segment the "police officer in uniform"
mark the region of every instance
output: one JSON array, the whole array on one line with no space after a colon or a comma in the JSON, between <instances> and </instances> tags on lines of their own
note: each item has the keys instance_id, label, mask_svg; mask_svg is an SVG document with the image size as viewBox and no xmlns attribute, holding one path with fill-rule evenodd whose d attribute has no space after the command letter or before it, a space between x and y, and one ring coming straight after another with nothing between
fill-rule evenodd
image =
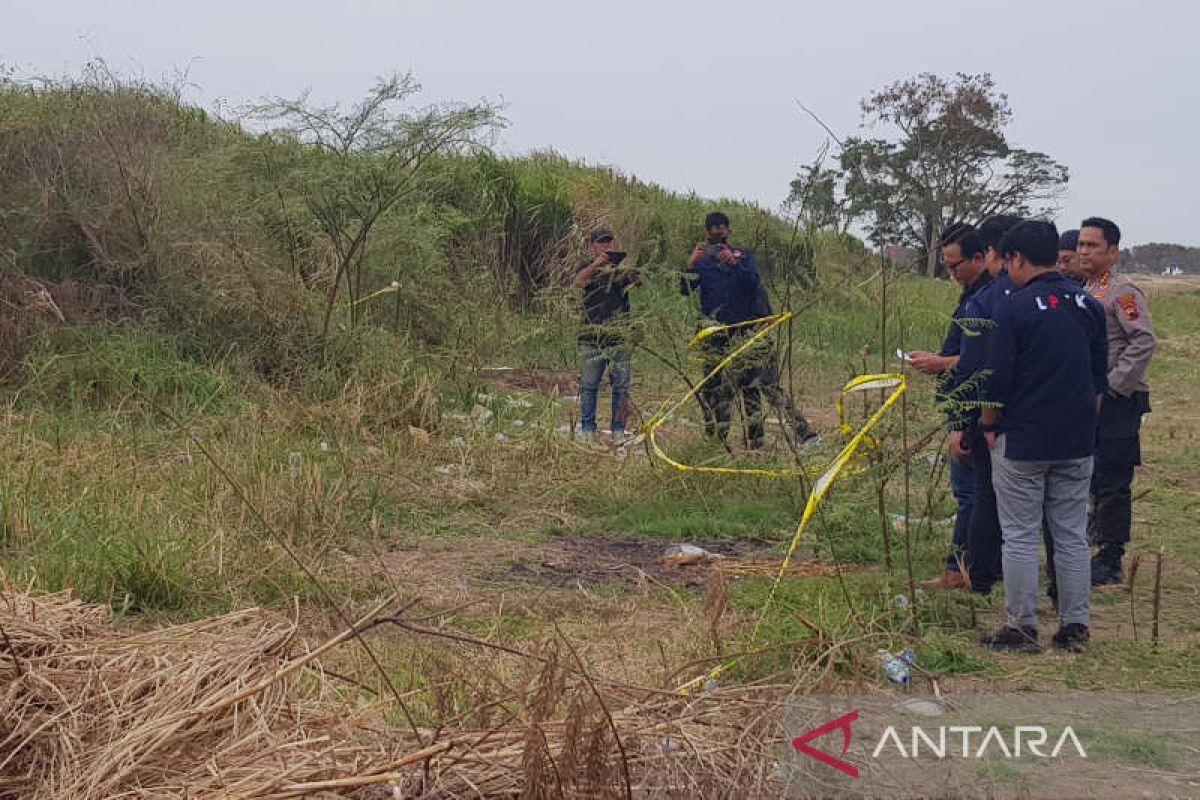
<instances>
[{"instance_id":1,"label":"police officer in uniform","mask_svg":"<svg viewBox=\"0 0 1200 800\"><path fill-rule=\"evenodd\" d=\"M1132 508L1131 487L1135 467L1141 463L1139 431L1142 415L1150 411L1147 369L1156 347L1156 339L1144 294L1130 279L1113 271L1119 254L1120 228L1110 220L1092 216L1081 223L1077 247L1079 267L1087 276L1086 288L1102 306L1106 315L1108 346L1108 391L1103 395L1097 426L1097 449L1091 487L1092 517L1088 536L1098 549L1092 561L1092 586L1120 584L1126 580L1121 561L1131 536Z\"/></svg>"}]
</instances>

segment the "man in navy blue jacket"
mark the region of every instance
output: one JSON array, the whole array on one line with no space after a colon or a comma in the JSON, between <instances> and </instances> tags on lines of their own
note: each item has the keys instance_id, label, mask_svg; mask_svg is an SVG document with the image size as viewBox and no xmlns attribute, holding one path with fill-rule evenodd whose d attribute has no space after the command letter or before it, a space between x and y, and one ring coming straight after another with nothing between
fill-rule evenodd
<instances>
[{"instance_id":1,"label":"man in navy blue jacket","mask_svg":"<svg viewBox=\"0 0 1200 800\"><path fill-rule=\"evenodd\" d=\"M752 251L729 245L730 223L725 213L713 212L705 220L707 239L695 247L680 282L680 290L683 295L699 294L701 312L704 317L724 325L734 325L770 315L771 311ZM730 425L732 404L736 395L740 395L745 415L746 443L751 449L761 446L765 434L762 404L764 394L793 425L798 440L803 442L817 437L808 423L784 396L778 384L778 360L769 344L753 349L705 384L698 394L704 414L706 433L725 443ZM707 336L702 345L705 374L711 372L752 330L750 326Z\"/></svg>"},{"instance_id":2,"label":"man in navy blue jacket","mask_svg":"<svg viewBox=\"0 0 1200 800\"><path fill-rule=\"evenodd\" d=\"M975 478L974 500L968 525L965 563L969 585L972 591L983 594L990 592L1001 573L1001 532L992 480L991 457L978 424L980 404L990 376L985 364L986 343L994 330L994 316L1014 288L998 250L1001 239L1021 218L1009 215L994 215L984 220L978 228L979 237L984 248L984 265L990 280L969 299L960 319L964 332L953 384L947 392L951 430L949 447L952 458L970 458Z\"/></svg>"},{"instance_id":3,"label":"man in navy blue jacket","mask_svg":"<svg viewBox=\"0 0 1200 800\"><path fill-rule=\"evenodd\" d=\"M1008 261L1008 273L1016 288L994 314L995 327L989 338L985 364L991 373L979 422L992 456L993 482L1003 534L1003 565L1007 624L981 641L993 649L1033 652L1039 650L1037 623L1038 546L1044 518L1053 540L1061 627L1051 640L1056 648L1076 652L1087 647L1090 609L1090 553L1087 538L1087 504L1092 471L1098 399L1107 389L1107 341L1104 311L1087 292L1056 270L1058 233L1053 223L1026 220L1010 230L1000 244L1000 255Z\"/></svg>"},{"instance_id":4,"label":"man in navy blue jacket","mask_svg":"<svg viewBox=\"0 0 1200 800\"><path fill-rule=\"evenodd\" d=\"M938 405L946 403L941 390L953 384L962 346L964 319L972 307L972 299L990 283L992 276L986 269L984 246L974 226L958 223L947 228L941 238L942 257L949 274L963 287L940 352L936 354L920 351L911 352L910 362L914 368L925 374L938 376ZM968 532L975 499L975 477L971 458L960 451L951 455L949 473L951 489L958 504L951 546L943 575L920 584L925 590L943 590L966 588L967 580L961 568L965 558ZM951 423L957 417L950 415Z\"/></svg>"}]
</instances>

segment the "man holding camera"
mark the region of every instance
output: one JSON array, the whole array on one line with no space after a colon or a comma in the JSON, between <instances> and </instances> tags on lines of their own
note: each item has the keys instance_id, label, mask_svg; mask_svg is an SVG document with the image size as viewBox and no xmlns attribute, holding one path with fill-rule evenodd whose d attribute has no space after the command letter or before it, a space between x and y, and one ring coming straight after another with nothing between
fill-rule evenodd
<instances>
[{"instance_id":1,"label":"man holding camera","mask_svg":"<svg viewBox=\"0 0 1200 800\"><path fill-rule=\"evenodd\" d=\"M585 438L594 438L596 431L596 414L600 382L607 371L612 393L611 418L611 436L617 442L624 438L624 411L630 386L631 352L628 336L630 309L628 288L643 285L638 271L619 266L627 253L616 250L615 237L610 229L602 227L592 231L587 238L592 257L577 268L573 284L583 290L582 326L578 337L581 363L580 395L581 409L581 430Z\"/></svg>"},{"instance_id":2,"label":"man holding camera","mask_svg":"<svg viewBox=\"0 0 1200 800\"><path fill-rule=\"evenodd\" d=\"M769 316L771 309L752 251L729 245L730 221L724 213L714 211L705 220L706 240L695 245L679 287L684 296L699 292L701 313L707 318L725 325L734 325ZM745 444L750 449L761 448L765 433L762 403L763 395L789 421L799 442L808 443L819 438L780 387L778 357L770 343L754 348L706 383L699 392L707 434L726 443L733 401L740 394L745 415ZM710 335L703 342L703 363L706 376L753 331L748 326Z\"/></svg>"}]
</instances>

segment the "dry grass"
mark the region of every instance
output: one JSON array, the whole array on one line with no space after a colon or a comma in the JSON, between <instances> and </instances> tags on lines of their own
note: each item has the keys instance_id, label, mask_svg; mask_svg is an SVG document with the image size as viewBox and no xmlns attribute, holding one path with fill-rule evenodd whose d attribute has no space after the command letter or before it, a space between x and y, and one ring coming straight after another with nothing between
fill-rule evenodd
<instances>
[{"instance_id":1,"label":"dry grass","mask_svg":"<svg viewBox=\"0 0 1200 800\"><path fill-rule=\"evenodd\" d=\"M130 633L116 628L106 607L78 602L65 593L37 595L7 587L0 596L0 670L5 686L0 704L0 798L217 797L467 797L754 796L771 793L772 750L780 738L771 690L726 690L689 698L658 690L604 681L591 675L570 642L561 636L528 653L416 624L378 607L355 627L311 650L303 644L295 622L254 608L199 622ZM339 680L321 668L321 658L360 634L389 625L431 647L443 649L452 682L468 688L468 710L424 724L394 729L382 722L382 706L351 702ZM434 687L406 692L410 701L439 689Z\"/></svg>"}]
</instances>

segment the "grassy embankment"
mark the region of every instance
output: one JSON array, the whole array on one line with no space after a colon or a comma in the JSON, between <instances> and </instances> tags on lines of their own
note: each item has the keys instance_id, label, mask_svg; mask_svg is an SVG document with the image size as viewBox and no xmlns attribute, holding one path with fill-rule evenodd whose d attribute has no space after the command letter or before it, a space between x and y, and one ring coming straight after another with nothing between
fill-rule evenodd
<instances>
[{"instance_id":1,"label":"grassy embankment","mask_svg":"<svg viewBox=\"0 0 1200 800\"><path fill-rule=\"evenodd\" d=\"M303 169L309 154L140 94L5 92L4 227L9 328L0 500L0 562L7 580L113 604L133 624L200 617L248 603L301 612L319 633L331 623L329 603L288 553L298 557L340 604L359 610L395 590L445 629L528 649L560 628L598 669L614 679L666 686L722 653L740 652L771 581L760 573L721 582L701 568L663 569L656 558L669 542L687 541L750 557L777 558L797 521L807 491L801 481L679 474L635 451L626 458L575 444L559 430L574 419L574 310L562 276L579 253L579 232L601 221L615 228L648 278L634 299L643 343L635 358L634 400L644 414L684 388L680 373L697 374L682 349L695 324L694 310L675 290L677 270L711 204L548 156L513 161L449 154L427 164L417 192L379 222L363 264L366 293L398 280L399 289L362 304L357 321L337 304L329 336L320 336L331 250L286 171ZM928 380L914 374L906 406L885 424L878 458L836 488L800 550L805 559L847 565L843 574L786 580L763 640L786 646L743 662L733 680L803 675L808 688L831 681L880 683L874 648L915 646L926 670L962 687L1192 687L1200 639L1200 550L1191 531L1200 485L1194 393L1200 385L1200 291L1153 289L1152 308L1162 341L1152 372L1155 408L1144 429L1147 466L1138 477L1134 552L1143 556L1132 599L1139 640L1134 641L1127 593L1097 594L1094 648L1079 658L1008 659L973 648L974 624L994 622L999 604L923 595L904 606L910 582L938 571L952 511L940 468L927 460L942 444ZM737 237L758 250L778 305L800 312L790 331L791 383L827 441L803 460L820 467L840 445L832 410L837 388L852 374L897 366L879 353L936 346L953 302L953 287L888 273L887 340L881 348L879 266L849 240L802 234L755 208L721 202L734 218ZM767 456L726 455L681 421L665 432L669 448L690 463L788 465L794 460L779 438ZM411 686L434 680L440 664L435 647L379 633L386 665ZM1149 646L1153 552L1165 551L1160 645ZM29 299L30 279L58 301L60 319ZM811 645L845 643L812 674ZM343 669L371 682L370 669L347 652ZM901 452L929 435L911 461L907 494ZM100 297L66 308L63 297Z\"/></svg>"}]
</instances>

